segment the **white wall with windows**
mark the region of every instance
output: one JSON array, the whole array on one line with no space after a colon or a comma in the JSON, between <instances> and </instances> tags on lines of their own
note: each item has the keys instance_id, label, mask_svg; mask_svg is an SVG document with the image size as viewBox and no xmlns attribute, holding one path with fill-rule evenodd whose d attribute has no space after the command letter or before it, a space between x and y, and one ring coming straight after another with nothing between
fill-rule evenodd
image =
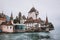
<instances>
[{"instance_id":1,"label":"white wall with windows","mask_svg":"<svg viewBox=\"0 0 60 40\"><path fill-rule=\"evenodd\" d=\"M5 25L0 26L2 27L2 32L13 32L13 26L11 25L7 25L9 26Z\"/></svg>"}]
</instances>

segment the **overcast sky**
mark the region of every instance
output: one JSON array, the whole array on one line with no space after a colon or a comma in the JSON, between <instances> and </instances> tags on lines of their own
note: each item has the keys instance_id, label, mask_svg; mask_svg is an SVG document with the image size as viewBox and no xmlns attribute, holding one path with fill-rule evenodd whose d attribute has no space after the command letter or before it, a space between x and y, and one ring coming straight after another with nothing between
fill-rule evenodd
<instances>
[{"instance_id":1,"label":"overcast sky","mask_svg":"<svg viewBox=\"0 0 60 40\"><path fill-rule=\"evenodd\" d=\"M14 19L16 15L17 16L19 12L23 13L21 14L27 16L30 9L34 6L39 12L39 17L44 20L45 20L46 14L46 12L49 20L49 21L53 23L55 27L55 24L57 27L60 23L60 0L0 0L0 12L4 11L3 12L3 13L9 16L10 16L11 12L13 13ZM58 23L59 23L59 24L58 25Z\"/></svg>"}]
</instances>

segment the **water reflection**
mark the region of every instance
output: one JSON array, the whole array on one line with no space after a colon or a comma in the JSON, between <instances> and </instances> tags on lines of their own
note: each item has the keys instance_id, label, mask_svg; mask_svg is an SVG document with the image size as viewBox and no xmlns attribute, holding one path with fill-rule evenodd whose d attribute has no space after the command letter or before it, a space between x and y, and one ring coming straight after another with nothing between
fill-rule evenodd
<instances>
[{"instance_id":1,"label":"water reflection","mask_svg":"<svg viewBox=\"0 0 60 40\"><path fill-rule=\"evenodd\" d=\"M50 39L50 37L49 33L45 34L47 33L31 33L27 35L30 39L35 40L39 40L46 39Z\"/></svg>"},{"instance_id":2,"label":"water reflection","mask_svg":"<svg viewBox=\"0 0 60 40\"><path fill-rule=\"evenodd\" d=\"M52 39L51 38L50 33L45 33L42 32L38 33L19 33L7 34L0 34L0 40L54 40Z\"/></svg>"},{"instance_id":3,"label":"water reflection","mask_svg":"<svg viewBox=\"0 0 60 40\"><path fill-rule=\"evenodd\" d=\"M37 40L41 38L38 34L29 34L28 37L33 40Z\"/></svg>"}]
</instances>

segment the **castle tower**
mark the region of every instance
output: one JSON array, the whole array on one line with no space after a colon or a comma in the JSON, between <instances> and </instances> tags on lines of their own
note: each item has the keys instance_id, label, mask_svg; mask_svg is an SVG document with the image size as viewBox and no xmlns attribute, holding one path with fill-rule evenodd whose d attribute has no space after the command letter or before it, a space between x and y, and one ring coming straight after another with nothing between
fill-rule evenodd
<instances>
[{"instance_id":1,"label":"castle tower","mask_svg":"<svg viewBox=\"0 0 60 40\"><path fill-rule=\"evenodd\" d=\"M39 13L33 6L28 13L28 18L32 17L33 19L37 19L37 17Z\"/></svg>"},{"instance_id":2,"label":"castle tower","mask_svg":"<svg viewBox=\"0 0 60 40\"><path fill-rule=\"evenodd\" d=\"M10 21L13 25L13 14L11 12Z\"/></svg>"}]
</instances>

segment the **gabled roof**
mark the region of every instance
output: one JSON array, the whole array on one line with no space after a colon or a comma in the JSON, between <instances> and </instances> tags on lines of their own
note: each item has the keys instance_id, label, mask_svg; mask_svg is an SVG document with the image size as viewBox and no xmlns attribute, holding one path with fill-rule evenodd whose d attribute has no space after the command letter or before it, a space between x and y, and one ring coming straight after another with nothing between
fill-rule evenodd
<instances>
[{"instance_id":1,"label":"gabled roof","mask_svg":"<svg viewBox=\"0 0 60 40\"><path fill-rule=\"evenodd\" d=\"M1 25L6 25L6 22L2 22Z\"/></svg>"},{"instance_id":2,"label":"gabled roof","mask_svg":"<svg viewBox=\"0 0 60 40\"><path fill-rule=\"evenodd\" d=\"M2 22L1 25L12 25L11 21L7 21L9 22Z\"/></svg>"},{"instance_id":3,"label":"gabled roof","mask_svg":"<svg viewBox=\"0 0 60 40\"><path fill-rule=\"evenodd\" d=\"M38 14L38 12L33 6L28 13L35 12L37 12Z\"/></svg>"}]
</instances>

